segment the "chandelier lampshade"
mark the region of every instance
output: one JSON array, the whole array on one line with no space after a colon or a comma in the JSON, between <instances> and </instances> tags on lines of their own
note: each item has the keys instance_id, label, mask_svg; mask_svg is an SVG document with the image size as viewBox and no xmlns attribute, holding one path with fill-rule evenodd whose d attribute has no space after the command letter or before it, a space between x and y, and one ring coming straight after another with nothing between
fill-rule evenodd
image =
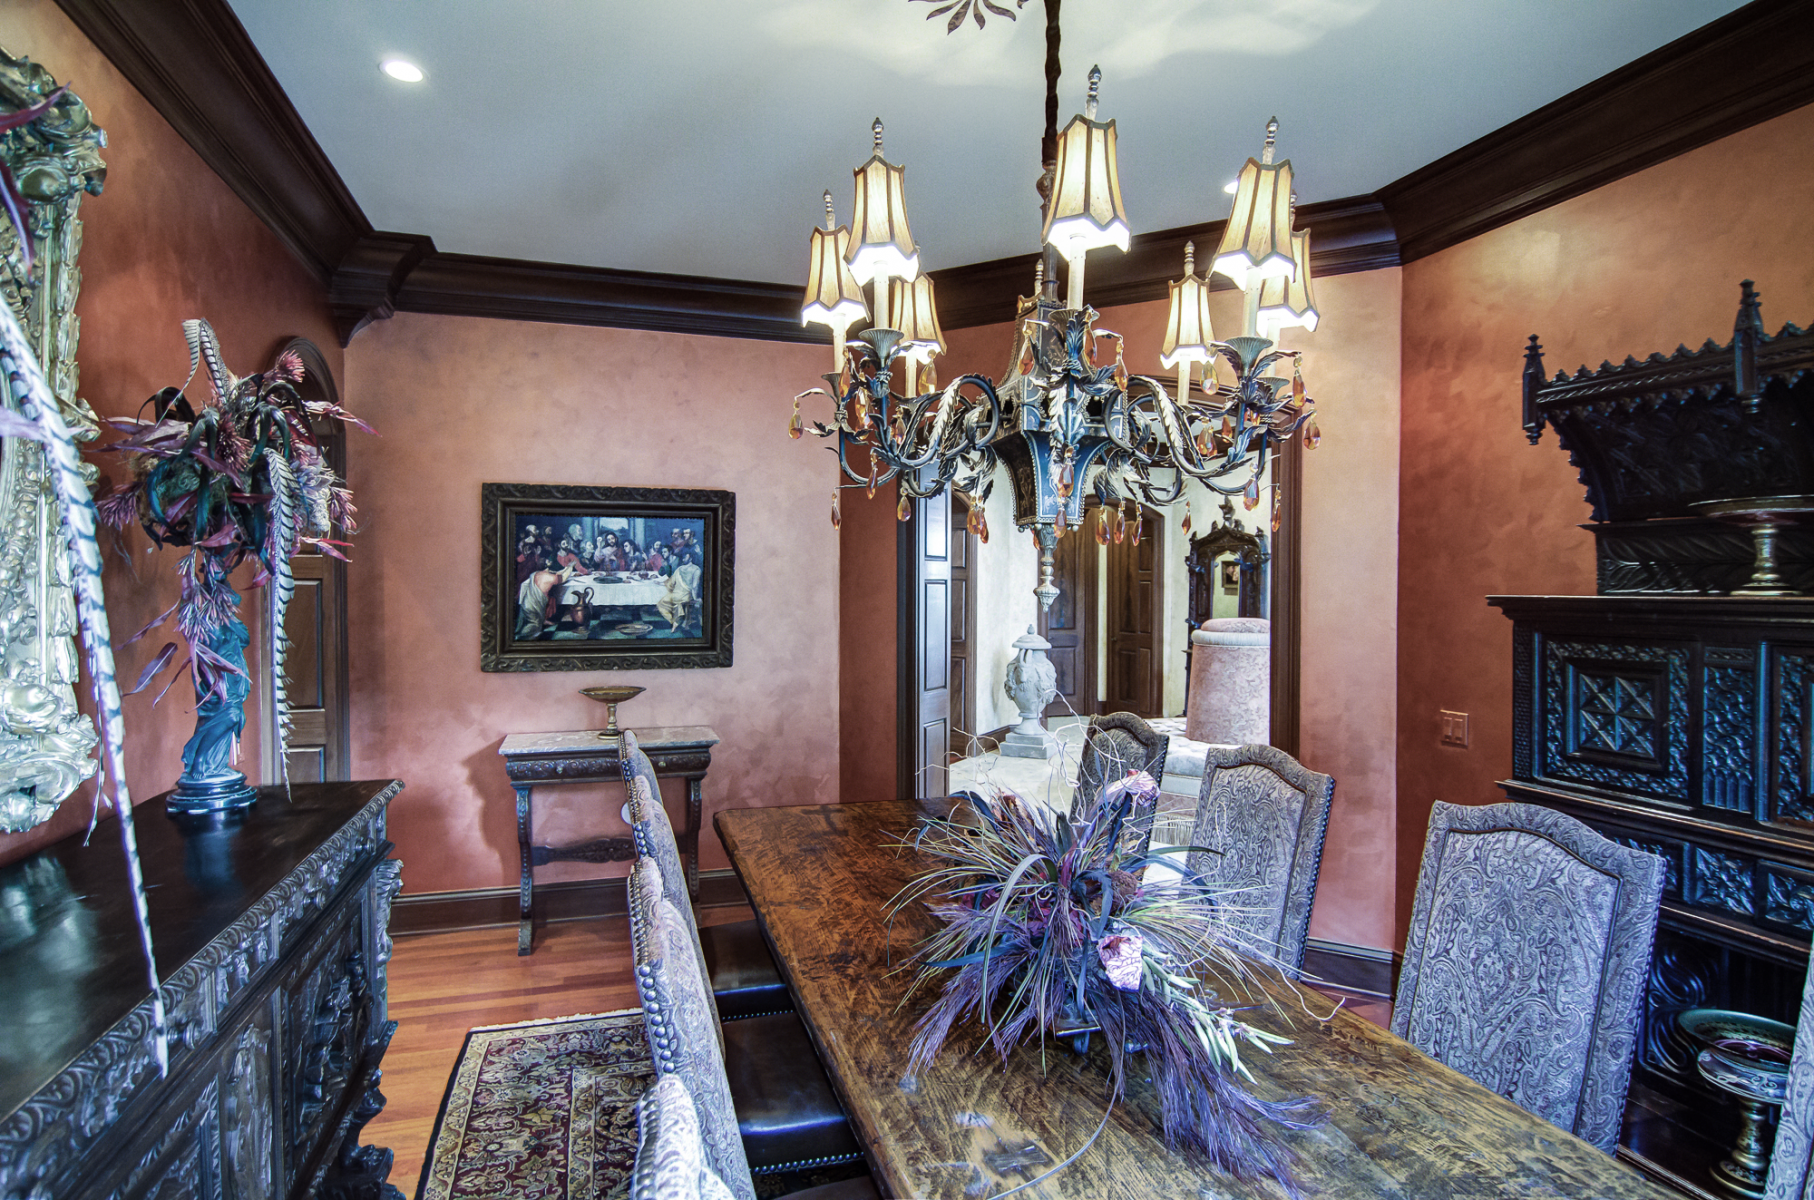
<instances>
[{"instance_id":1,"label":"chandelier lampshade","mask_svg":"<svg viewBox=\"0 0 1814 1200\"><path fill-rule=\"evenodd\" d=\"M831 228L830 195L828 191L825 198L828 208L827 228L814 228L811 239L809 273L802 310L802 323L846 328L866 318L868 310L859 285L845 262L845 256L851 237L848 227Z\"/></svg>"},{"instance_id":2,"label":"chandelier lampshade","mask_svg":"<svg viewBox=\"0 0 1814 1200\"><path fill-rule=\"evenodd\" d=\"M1280 330L1299 326L1310 332L1316 329L1319 317L1315 302L1309 254L1309 230L1293 231L1291 242L1296 269L1290 276L1276 276L1265 279L1259 296L1258 323L1261 335L1276 341Z\"/></svg>"},{"instance_id":3,"label":"chandelier lampshade","mask_svg":"<svg viewBox=\"0 0 1814 1200\"><path fill-rule=\"evenodd\" d=\"M854 170L855 192L851 242L845 256L853 277L864 284L879 277L912 280L919 274L919 254L909 228L904 195L904 167L886 162L882 152L882 123L878 117L873 124L874 152L869 160Z\"/></svg>"},{"instance_id":4,"label":"chandelier lampshade","mask_svg":"<svg viewBox=\"0 0 1814 1200\"><path fill-rule=\"evenodd\" d=\"M1277 126L1276 118L1269 125L1263 162L1249 158L1241 170L1231 214L1213 263L1213 270L1230 278L1238 287L1247 288L1251 279L1290 275L1294 265L1291 242L1291 221L1292 169L1290 161L1271 162Z\"/></svg>"},{"instance_id":5,"label":"chandelier lampshade","mask_svg":"<svg viewBox=\"0 0 1814 1200\"><path fill-rule=\"evenodd\" d=\"M910 358L922 363L945 352L946 347L935 306L933 281L929 275L921 274L910 283L897 290L892 296L890 327L901 331L903 352Z\"/></svg>"},{"instance_id":6,"label":"chandelier lampshade","mask_svg":"<svg viewBox=\"0 0 1814 1200\"><path fill-rule=\"evenodd\" d=\"M1170 312L1161 348L1161 364L1168 369L1192 363L1208 363L1214 360L1213 335L1209 305L1209 286L1207 280L1194 274L1194 243L1187 242L1184 278L1170 284Z\"/></svg>"},{"instance_id":7,"label":"chandelier lampshade","mask_svg":"<svg viewBox=\"0 0 1814 1200\"><path fill-rule=\"evenodd\" d=\"M1100 70L1092 68L1086 114L1075 116L1058 137L1053 187L1042 237L1069 260L1091 249L1111 245L1125 251L1129 243L1129 230L1119 187L1115 121L1095 121Z\"/></svg>"}]
</instances>

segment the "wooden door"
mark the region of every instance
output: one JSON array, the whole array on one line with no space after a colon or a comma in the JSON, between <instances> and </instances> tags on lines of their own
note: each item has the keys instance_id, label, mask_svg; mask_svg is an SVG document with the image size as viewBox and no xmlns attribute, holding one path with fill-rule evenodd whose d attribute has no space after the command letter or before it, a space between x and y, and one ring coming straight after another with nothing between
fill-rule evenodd
<instances>
[{"instance_id":1,"label":"wooden door","mask_svg":"<svg viewBox=\"0 0 1814 1200\"><path fill-rule=\"evenodd\" d=\"M1136 545L1131 532L1120 544L1110 543L1106 560L1107 582L1107 710L1113 712L1130 712L1143 717L1158 717L1161 697L1160 590L1160 544L1162 531L1156 514L1141 509L1141 537Z\"/></svg>"},{"instance_id":2,"label":"wooden door","mask_svg":"<svg viewBox=\"0 0 1814 1200\"><path fill-rule=\"evenodd\" d=\"M1039 615L1038 631L1053 647L1047 652L1056 669L1057 693L1042 714L1049 719L1074 714L1087 717L1097 711L1097 625L1098 547L1090 531L1093 509L1083 524L1058 539L1054 554L1054 581L1060 592L1050 608Z\"/></svg>"},{"instance_id":3,"label":"wooden door","mask_svg":"<svg viewBox=\"0 0 1814 1200\"><path fill-rule=\"evenodd\" d=\"M971 572L977 543L966 527L967 508L962 504L950 503L950 558L949 562L951 614L949 670L950 690L950 751L961 756L969 753L970 740L979 732L976 725L976 682L972 676L976 601Z\"/></svg>"},{"instance_id":4,"label":"wooden door","mask_svg":"<svg viewBox=\"0 0 1814 1200\"><path fill-rule=\"evenodd\" d=\"M948 793L946 767L950 743L951 561L950 494L913 502L913 515L902 527L900 574L903 589L901 608L901 796L919 798L944 796Z\"/></svg>"},{"instance_id":5,"label":"wooden door","mask_svg":"<svg viewBox=\"0 0 1814 1200\"><path fill-rule=\"evenodd\" d=\"M345 564L318 553L301 553L290 560L296 588L283 622L290 645L285 666L286 694L293 724L286 761L291 783L350 780L350 711L348 683ZM265 783L276 783L282 778L276 759L277 731L268 635L265 639L265 669L254 672L259 695L261 724L261 772ZM301 389L305 398L340 403L337 387L318 348L305 339L294 339L287 347L303 359L305 374ZM337 431L321 438L330 467L345 477L345 436ZM274 629L275 590L267 586L260 594L264 605L262 629Z\"/></svg>"}]
</instances>

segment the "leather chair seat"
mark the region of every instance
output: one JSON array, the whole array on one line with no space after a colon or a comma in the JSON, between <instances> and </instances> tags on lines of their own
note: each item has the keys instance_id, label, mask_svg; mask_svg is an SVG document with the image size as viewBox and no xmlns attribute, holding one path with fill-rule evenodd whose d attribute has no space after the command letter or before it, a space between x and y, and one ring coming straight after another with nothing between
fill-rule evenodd
<instances>
[{"instance_id":1,"label":"leather chair seat","mask_svg":"<svg viewBox=\"0 0 1814 1200\"><path fill-rule=\"evenodd\" d=\"M780 1200L880 1200L879 1192L870 1178L866 1176L788 1193Z\"/></svg>"},{"instance_id":2,"label":"leather chair seat","mask_svg":"<svg viewBox=\"0 0 1814 1200\"><path fill-rule=\"evenodd\" d=\"M854 1161L861 1156L861 1149L798 1015L790 1012L727 1022L723 1025L726 1064L732 1100L750 1169L757 1174L811 1164Z\"/></svg>"},{"instance_id":3,"label":"leather chair seat","mask_svg":"<svg viewBox=\"0 0 1814 1200\"><path fill-rule=\"evenodd\" d=\"M758 922L752 919L738 922L700 926L698 933L717 1007L722 1020L733 1021L760 1015L791 1012L794 1006L791 996L769 951Z\"/></svg>"}]
</instances>

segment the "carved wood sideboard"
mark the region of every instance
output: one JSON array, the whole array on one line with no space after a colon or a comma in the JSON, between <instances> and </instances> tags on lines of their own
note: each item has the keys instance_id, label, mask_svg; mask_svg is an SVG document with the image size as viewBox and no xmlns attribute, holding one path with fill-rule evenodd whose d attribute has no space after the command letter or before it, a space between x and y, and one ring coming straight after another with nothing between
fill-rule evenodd
<instances>
[{"instance_id":1,"label":"carved wood sideboard","mask_svg":"<svg viewBox=\"0 0 1814 1200\"><path fill-rule=\"evenodd\" d=\"M1525 353L1523 428L1534 445L1549 428L1578 470L1592 518L1599 595L1489 597L1513 622L1513 777L1500 785L1511 799L1560 808L1615 840L1662 856L1669 866L1627 1108L1622 1153L1693 1194L1714 1195L1708 1169L1731 1148L1739 1124L1732 1099L1703 1081L1675 1017L1687 1008L1714 1006L1795 1024L1814 931L1814 595L1814 409L1814 334L1793 325L1765 333L1759 294L1743 282L1731 340L1547 378L1536 337Z\"/></svg>"},{"instance_id":2,"label":"carved wood sideboard","mask_svg":"<svg viewBox=\"0 0 1814 1200\"><path fill-rule=\"evenodd\" d=\"M379 1063L396 1025L387 1019L385 965L392 949L386 932L391 901L400 889L401 864L387 857L386 807L403 786L399 781L368 781L260 789L259 801L238 822L185 821L164 816L157 799L141 806L138 833L170 1037L168 1073L160 1077L153 1038L152 998L145 987L120 849L109 840L72 837L0 870L0 1164L0 1197L239 1200L302 1196L399 1198L387 1182L391 1152L357 1144L361 1128L382 1108Z\"/></svg>"}]
</instances>

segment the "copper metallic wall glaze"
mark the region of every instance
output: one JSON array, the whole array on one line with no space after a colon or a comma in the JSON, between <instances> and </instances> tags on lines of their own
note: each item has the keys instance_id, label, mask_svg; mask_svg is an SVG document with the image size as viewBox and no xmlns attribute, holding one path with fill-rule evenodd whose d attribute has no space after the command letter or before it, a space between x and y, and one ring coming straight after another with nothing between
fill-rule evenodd
<instances>
[{"instance_id":1,"label":"copper metallic wall glaze","mask_svg":"<svg viewBox=\"0 0 1814 1200\"><path fill-rule=\"evenodd\" d=\"M898 490L892 483L878 487L872 500L862 488L845 488L840 494L843 525L839 537L839 798L845 802L897 798L898 742L897 516ZM830 485L814 499L823 510L816 519L829 529ZM827 401L820 400L819 419L826 419Z\"/></svg>"},{"instance_id":2,"label":"copper metallic wall glaze","mask_svg":"<svg viewBox=\"0 0 1814 1200\"><path fill-rule=\"evenodd\" d=\"M1511 773L1511 623L1483 602L1487 594L1592 594L1595 588L1591 538L1578 528L1590 515L1574 472L1550 433L1533 449L1518 426L1521 355L1527 335L1541 335L1550 372L1730 337L1741 278L1757 280L1769 329L1814 321L1814 201L1814 106L1792 112L1412 264L1403 270L1403 398L1399 600L1398 911L1396 945L1402 942L1432 800L1477 804L1504 799L1494 783ZM1472 744L1467 750L1439 746L1438 709L1469 712Z\"/></svg>"},{"instance_id":3,"label":"copper metallic wall glaze","mask_svg":"<svg viewBox=\"0 0 1814 1200\"><path fill-rule=\"evenodd\" d=\"M78 262L83 278L78 302L80 391L100 415L131 415L158 388L183 381L189 364L180 322L189 317L208 317L219 333L229 366L244 372L266 365L293 335L311 338L338 372L342 364L323 290L267 229L49 0L14 0L0 7L0 45L43 64L80 95L108 136L106 185L102 196L83 199L84 243ZM108 608L123 686L130 686L142 666L174 632L173 627L122 650L120 644L176 600L175 551L147 555L145 536L133 531L129 566L102 535ZM193 729L193 700L185 678L154 709L151 693L125 699L129 785L136 801L170 788L180 771L180 748ZM88 817L92 786L80 789L50 822L28 833L0 838L0 860L12 858L81 827ZM249 712L240 766L257 777L256 710ZM103 478L117 476L118 463L102 457ZM256 637L261 623L247 612ZM87 709L86 682L77 689Z\"/></svg>"},{"instance_id":4,"label":"copper metallic wall glaze","mask_svg":"<svg viewBox=\"0 0 1814 1200\"><path fill-rule=\"evenodd\" d=\"M789 400L821 370L823 347L526 322L402 314L362 331L346 353L346 395L382 436L349 436L349 469L364 521L348 576L354 776L399 776L410 785L391 810L391 832L413 893L514 883L517 867L514 798L496 749L506 733L598 727L604 714L578 687L632 682L648 689L619 712L627 726L709 724L722 736L708 780L701 867L723 867L726 861L711 830L711 813L720 807L835 802L839 793L839 540L827 517L835 463L820 445L786 438ZM478 667L479 485L486 481L721 488L737 493L735 663L726 669L485 674ZM593 835L620 832L621 787L551 787L537 795L538 834ZM538 873L538 880L623 872L574 864ZM664 791L678 819L681 792L672 784Z\"/></svg>"}]
</instances>

